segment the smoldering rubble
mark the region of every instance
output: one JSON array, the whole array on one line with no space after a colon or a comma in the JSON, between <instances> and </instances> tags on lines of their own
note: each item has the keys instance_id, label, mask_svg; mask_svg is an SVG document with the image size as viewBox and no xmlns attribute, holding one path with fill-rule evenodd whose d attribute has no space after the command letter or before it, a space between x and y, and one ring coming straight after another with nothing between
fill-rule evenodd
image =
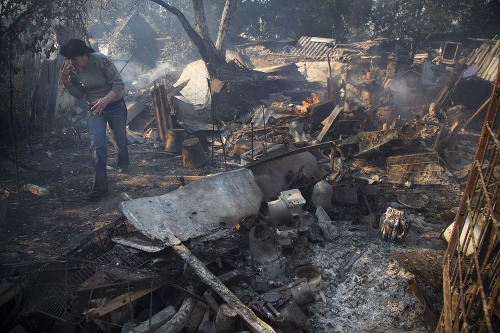
<instances>
[{"instance_id":1,"label":"smoldering rubble","mask_svg":"<svg viewBox=\"0 0 500 333\"><path fill-rule=\"evenodd\" d=\"M429 54L414 55L402 42L384 39L341 45L334 41L303 37L295 46L269 50L263 45L240 45L237 50L247 69L266 74L265 82L240 82L241 73L218 80L209 80L202 61L188 65L176 82L158 81L148 83L148 74L140 76L141 83L129 92L128 140L158 149L183 165L170 177L179 187L161 196L128 197L117 207L124 216L102 227L61 257L4 266L0 306L6 309L8 329L21 329L22 318L50 318L58 329L117 332L428 332L436 329L442 308L442 258L449 237L444 231L452 223L475 150L483 112L496 77L491 67L500 46L480 45L465 58L446 58L446 52L433 60ZM479 82L484 84L486 92L466 93ZM77 111L72 121L82 121Z\"/></svg>"}]
</instances>

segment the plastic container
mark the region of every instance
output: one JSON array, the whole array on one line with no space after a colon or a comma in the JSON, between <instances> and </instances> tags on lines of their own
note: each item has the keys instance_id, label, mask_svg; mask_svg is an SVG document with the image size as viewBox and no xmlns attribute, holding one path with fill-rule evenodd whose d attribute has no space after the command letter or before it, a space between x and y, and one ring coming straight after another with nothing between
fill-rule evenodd
<instances>
[{"instance_id":1,"label":"plastic container","mask_svg":"<svg viewBox=\"0 0 500 333\"><path fill-rule=\"evenodd\" d=\"M37 185L31 184L26 184L23 188L28 192L32 193L32 194L40 197L44 197L49 195L50 193L51 192L47 189Z\"/></svg>"},{"instance_id":2,"label":"plastic container","mask_svg":"<svg viewBox=\"0 0 500 333\"><path fill-rule=\"evenodd\" d=\"M314 185L313 190L311 201L315 206L320 206L324 208L330 208L332 200L333 190L332 186L325 180L322 180Z\"/></svg>"}]
</instances>

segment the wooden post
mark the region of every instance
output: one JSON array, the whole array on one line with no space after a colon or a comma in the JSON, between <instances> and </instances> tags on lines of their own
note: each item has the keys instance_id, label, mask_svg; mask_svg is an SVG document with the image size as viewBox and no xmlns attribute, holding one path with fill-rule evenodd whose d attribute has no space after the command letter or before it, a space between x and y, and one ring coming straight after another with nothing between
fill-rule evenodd
<instances>
[{"instance_id":1,"label":"wooden post","mask_svg":"<svg viewBox=\"0 0 500 333\"><path fill-rule=\"evenodd\" d=\"M224 303L219 306L215 321L215 327L217 332L222 333L229 333L234 331L234 326L237 314L237 312L232 309L228 304Z\"/></svg>"},{"instance_id":2,"label":"wooden post","mask_svg":"<svg viewBox=\"0 0 500 333\"><path fill-rule=\"evenodd\" d=\"M182 151L182 144L186 136L186 133L184 129L169 129L167 132L167 139L165 149L167 152L174 153L181 153Z\"/></svg>"},{"instance_id":3,"label":"wooden post","mask_svg":"<svg viewBox=\"0 0 500 333\"><path fill-rule=\"evenodd\" d=\"M158 130L158 133L161 140L166 143L167 141L168 130L172 129L174 128L170 110L171 110L170 106L168 102L168 97L166 89L164 85L156 86L156 82L152 91L153 103Z\"/></svg>"},{"instance_id":4,"label":"wooden post","mask_svg":"<svg viewBox=\"0 0 500 333\"><path fill-rule=\"evenodd\" d=\"M167 94L165 85L161 85L160 87L159 85L160 99L162 109L165 119L165 125L167 129L167 130L172 129L174 128L171 115L171 110L170 105L168 102L168 96Z\"/></svg>"},{"instance_id":5,"label":"wooden post","mask_svg":"<svg viewBox=\"0 0 500 333\"><path fill-rule=\"evenodd\" d=\"M158 134L160 138L163 142L166 142L167 138L167 134L166 129L164 126L165 122L164 115L162 111L161 104L160 100L161 100L160 94L155 82L154 87L152 92L153 102L153 106L154 108L156 121L158 129Z\"/></svg>"}]
</instances>

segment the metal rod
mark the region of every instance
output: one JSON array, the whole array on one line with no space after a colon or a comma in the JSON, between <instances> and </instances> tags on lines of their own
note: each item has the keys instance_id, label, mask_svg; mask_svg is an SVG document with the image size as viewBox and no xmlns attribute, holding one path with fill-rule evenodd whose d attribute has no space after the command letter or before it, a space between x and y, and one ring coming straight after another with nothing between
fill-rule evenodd
<instances>
[{"instance_id":1,"label":"metal rod","mask_svg":"<svg viewBox=\"0 0 500 333\"><path fill-rule=\"evenodd\" d=\"M19 205L21 202L21 197L19 172L18 155L16 129L14 125L14 81L13 83L14 76L13 65L14 67L13 58L13 48L14 50L13 41L13 30L11 30L9 36L9 42L10 46L9 55L9 90L10 94L9 99L10 123L10 127L12 136L14 152L15 162L15 170L17 189L17 196Z\"/></svg>"},{"instance_id":2,"label":"metal rod","mask_svg":"<svg viewBox=\"0 0 500 333\"><path fill-rule=\"evenodd\" d=\"M135 51L126 62L119 72L120 73L121 73L131 60L132 58L135 54Z\"/></svg>"},{"instance_id":3,"label":"metal rod","mask_svg":"<svg viewBox=\"0 0 500 333\"><path fill-rule=\"evenodd\" d=\"M265 112L265 108L262 104L261 108L262 107L263 120L264 128L264 156L267 156L267 144L266 139L267 141L266 126Z\"/></svg>"},{"instance_id":4,"label":"metal rod","mask_svg":"<svg viewBox=\"0 0 500 333\"><path fill-rule=\"evenodd\" d=\"M227 162L225 149L225 145L223 141L222 135L220 130L218 122L216 122L218 133L219 131L219 138L221 141L223 151L223 155L225 170L227 173Z\"/></svg>"},{"instance_id":5,"label":"metal rod","mask_svg":"<svg viewBox=\"0 0 500 333\"><path fill-rule=\"evenodd\" d=\"M251 158L253 162L254 158L254 150L253 152L254 146L254 124L255 123L251 122Z\"/></svg>"},{"instance_id":6,"label":"metal rod","mask_svg":"<svg viewBox=\"0 0 500 333\"><path fill-rule=\"evenodd\" d=\"M207 78L208 87L211 100L211 106L212 126L212 135L211 150L211 154L212 164L214 164L214 144L215 136L214 138L215 126L215 115L213 103L213 99L211 87L209 78Z\"/></svg>"}]
</instances>

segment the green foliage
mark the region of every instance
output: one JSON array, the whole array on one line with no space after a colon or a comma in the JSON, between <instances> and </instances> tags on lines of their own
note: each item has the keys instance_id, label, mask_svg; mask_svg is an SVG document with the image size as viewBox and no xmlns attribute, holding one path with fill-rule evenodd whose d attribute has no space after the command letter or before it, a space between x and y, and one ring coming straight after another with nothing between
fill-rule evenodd
<instances>
[{"instance_id":1,"label":"green foliage","mask_svg":"<svg viewBox=\"0 0 500 333\"><path fill-rule=\"evenodd\" d=\"M463 37L469 37L485 34L491 37L499 32L500 8L498 1L490 0L443 0L439 1L429 0L411 0L407 1L393 0L377 0L372 13L373 34L394 38L400 38L414 42L419 42L426 39L429 35L451 33Z\"/></svg>"},{"instance_id":2,"label":"green foliage","mask_svg":"<svg viewBox=\"0 0 500 333\"><path fill-rule=\"evenodd\" d=\"M306 2L295 0L242 0L236 14L235 22L237 22L232 31L236 34L253 39L297 39L305 35L310 36L335 38L341 41L347 41L352 36L356 37L362 35L366 29L373 0L356 0L352 1L332 0L311 0Z\"/></svg>"},{"instance_id":3,"label":"green foliage","mask_svg":"<svg viewBox=\"0 0 500 333\"><path fill-rule=\"evenodd\" d=\"M297 0L242 0L237 11L232 30L233 35L245 36L251 39L297 39L303 35L335 38L340 42L361 40L381 36L403 39L412 42L418 42L432 34L441 33L453 33L458 36L491 38L500 32L500 2L496 0L369 0L311 0L306 2Z\"/></svg>"}]
</instances>

